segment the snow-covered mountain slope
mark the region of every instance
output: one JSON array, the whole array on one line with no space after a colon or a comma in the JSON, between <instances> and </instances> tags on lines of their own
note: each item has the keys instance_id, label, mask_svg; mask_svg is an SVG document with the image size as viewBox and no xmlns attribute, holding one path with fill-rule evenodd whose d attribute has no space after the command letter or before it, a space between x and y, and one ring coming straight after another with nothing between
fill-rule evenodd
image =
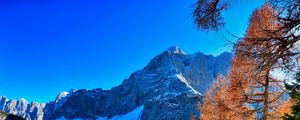
<instances>
[{"instance_id":1,"label":"snow-covered mountain slope","mask_svg":"<svg viewBox=\"0 0 300 120\"><path fill-rule=\"evenodd\" d=\"M201 116L196 106L198 103L202 104L202 96L212 83L213 80L220 74L226 76L230 67L230 62L232 55L229 53L224 53L216 57L209 55L205 55L201 53L197 53L190 55L176 47L172 47L155 57L142 69L131 74L129 78L124 80L121 85L114 87L110 90L103 90L100 88L92 90L87 90L83 89L69 92L69 94L61 93L55 101L48 103L41 107L42 111L35 116L41 115L41 117L28 116L23 116L29 119L34 119L41 120L41 118L45 120L52 119L102 119L108 119L119 120L125 116L138 110L143 113L133 117L145 120L149 120L190 119L192 114L196 116ZM16 109L8 111L15 114L28 114L26 111L22 113L23 109L11 106L6 102L2 103L0 98L0 110L4 108Z\"/></svg>"}]
</instances>

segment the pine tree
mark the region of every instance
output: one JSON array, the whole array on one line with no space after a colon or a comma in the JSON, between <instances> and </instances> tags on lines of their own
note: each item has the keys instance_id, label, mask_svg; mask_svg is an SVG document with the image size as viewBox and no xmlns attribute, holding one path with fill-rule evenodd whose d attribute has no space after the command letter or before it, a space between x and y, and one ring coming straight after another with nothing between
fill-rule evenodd
<instances>
[{"instance_id":1,"label":"pine tree","mask_svg":"<svg viewBox=\"0 0 300 120\"><path fill-rule=\"evenodd\" d=\"M285 120L300 120L300 73L299 71L296 75L295 80L295 82L291 84L293 85L286 84L286 89L290 91L289 96L290 94L291 99L295 102L293 106L292 107L292 112L291 114L287 114L283 117L284 119Z\"/></svg>"}]
</instances>

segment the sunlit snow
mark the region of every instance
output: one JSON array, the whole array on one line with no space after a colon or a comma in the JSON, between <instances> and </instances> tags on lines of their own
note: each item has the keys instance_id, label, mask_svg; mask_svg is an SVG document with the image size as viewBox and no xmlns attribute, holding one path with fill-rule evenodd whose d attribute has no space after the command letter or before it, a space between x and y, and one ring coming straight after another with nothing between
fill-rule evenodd
<instances>
[{"instance_id":1,"label":"sunlit snow","mask_svg":"<svg viewBox=\"0 0 300 120\"><path fill-rule=\"evenodd\" d=\"M138 107L134 110L124 115L118 115L114 117L109 119L106 117L100 117L100 116L96 119L99 120L141 120L142 113L144 106L139 106L141 107ZM72 119L66 119L65 117L61 117L61 118L55 120L85 120L80 118Z\"/></svg>"}]
</instances>

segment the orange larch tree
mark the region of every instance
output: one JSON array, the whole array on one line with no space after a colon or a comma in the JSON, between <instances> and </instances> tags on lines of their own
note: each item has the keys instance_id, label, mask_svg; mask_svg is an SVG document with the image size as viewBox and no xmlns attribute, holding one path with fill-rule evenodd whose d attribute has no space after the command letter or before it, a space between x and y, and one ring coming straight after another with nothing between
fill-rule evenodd
<instances>
[{"instance_id":1,"label":"orange larch tree","mask_svg":"<svg viewBox=\"0 0 300 120\"><path fill-rule=\"evenodd\" d=\"M284 80L279 80L273 77L272 74L273 71L281 67L280 59L273 55L277 53L278 47L273 44L277 44L276 40L272 41L271 39L276 38L280 38L284 34L277 32L271 32L280 29L280 24L275 17L277 13L269 3L265 3L261 8L256 10L253 14L250 19L250 24L247 31L246 35L235 47L236 58L233 62L233 68L232 72L229 77L232 83L228 91L241 91L236 94L240 97L233 97L232 102L237 98L241 105L246 105L254 109L257 112L256 119L260 119L267 120L268 118L277 119L269 113L275 113L284 101L282 97L285 93L284 85L283 84ZM237 68L238 71L234 70L235 63L244 68ZM244 69L245 72L241 72L240 69Z\"/></svg>"}]
</instances>

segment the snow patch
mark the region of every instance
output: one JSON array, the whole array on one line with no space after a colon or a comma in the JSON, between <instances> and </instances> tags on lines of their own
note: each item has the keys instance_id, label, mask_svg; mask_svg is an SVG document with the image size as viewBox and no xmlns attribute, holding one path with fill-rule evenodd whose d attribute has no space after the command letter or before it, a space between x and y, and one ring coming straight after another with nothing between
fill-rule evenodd
<instances>
[{"instance_id":1,"label":"snow patch","mask_svg":"<svg viewBox=\"0 0 300 120\"><path fill-rule=\"evenodd\" d=\"M21 101L26 101L26 99L22 98L18 99Z\"/></svg>"},{"instance_id":2,"label":"snow patch","mask_svg":"<svg viewBox=\"0 0 300 120\"><path fill-rule=\"evenodd\" d=\"M68 95L70 93L68 92L61 92L62 97L64 97Z\"/></svg>"},{"instance_id":3,"label":"snow patch","mask_svg":"<svg viewBox=\"0 0 300 120\"><path fill-rule=\"evenodd\" d=\"M179 74L174 75L181 81L186 84L187 87L190 88L190 92L195 93L193 94L188 94L188 97L193 97L198 96L196 95L202 96L201 93L200 93L197 91L192 87L191 87L187 81L181 73Z\"/></svg>"},{"instance_id":4,"label":"snow patch","mask_svg":"<svg viewBox=\"0 0 300 120\"><path fill-rule=\"evenodd\" d=\"M106 117L102 117L98 116L96 120L141 120L141 118L144 106L141 106L128 113L124 115L118 115L114 117L109 119ZM64 117L62 117L58 119L55 120L85 120L87 119L78 118L72 119L68 119L63 116Z\"/></svg>"},{"instance_id":5,"label":"snow patch","mask_svg":"<svg viewBox=\"0 0 300 120\"><path fill-rule=\"evenodd\" d=\"M98 117L98 119L96 120L141 120L141 118L144 106L143 105L130 112L124 115L118 115L110 119L109 119L106 117Z\"/></svg>"}]
</instances>

